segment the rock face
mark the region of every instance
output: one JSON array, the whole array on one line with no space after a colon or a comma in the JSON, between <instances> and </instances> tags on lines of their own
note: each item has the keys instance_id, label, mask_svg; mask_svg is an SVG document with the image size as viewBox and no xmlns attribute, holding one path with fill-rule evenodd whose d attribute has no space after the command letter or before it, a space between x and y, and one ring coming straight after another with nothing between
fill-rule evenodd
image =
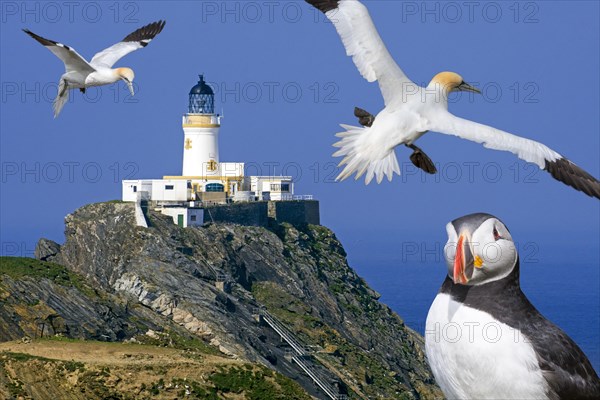
<instances>
[{"instance_id":1,"label":"rock face","mask_svg":"<svg viewBox=\"0 0 600 400\"><path fill-rule=\"evenodd\" d=\"M76 274L57 264L32 259L2 257L0 261L0 342L24 338L33 339L57 335L77 339L104 341L120 341L144 334L150 330L168 330L181 335L189 335L186 330L126 297L110 293L100 288L91 286Z\"/></svg>"},{"instance_id":2,"label":"rock face","mask_svg":"<svg viewBox=\"0 0 600 400\"><path fill-rule=\"evenodd\" d=\"M306 225L298 227L283 223L268 228L219 224L210 224L200 228L179 228L173 224L171 218L149 211L149 228L136 227L133 204L103 203L86 206L66 217L66 243L58 249L49 241L41 241L36 252L40 258L49 258L81 276L93 287L126 301L142 304L145 313L156 315L154 322L163 320L201 338L232 358L263 364L296 380L310 393L319 398L326 398L295 365L284 357L285 350L271 328L256 322L257 308L265 308L282 322L307 346L314 350L314 357L340 380L351 398L442 398L424 359L421 337L404 325L402 320L386 306L376 301L379 297L347 264L344 250L331 231L321 226ZM128 334L127 329L121 329L111 340L122 339Z\"/></svg>"},{"instance_id":3,"label":"rock face","mask_svg":"<svg viewBox=\"0 0 600 400\"><path fill-rule=\"evenodd\" d=\"M34 257L39 260L44 261L52 261L57 255L60 251L60 245L53 241L46 239L40 239L38 242L34 251Z\"/></svg>"}]
</instances>

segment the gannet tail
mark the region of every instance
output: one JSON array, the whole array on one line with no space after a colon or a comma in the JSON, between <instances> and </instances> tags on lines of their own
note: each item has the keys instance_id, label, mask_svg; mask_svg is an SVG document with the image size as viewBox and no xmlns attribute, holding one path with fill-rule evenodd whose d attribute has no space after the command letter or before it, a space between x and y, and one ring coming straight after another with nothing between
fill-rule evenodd
<instances>
[{"instance_id":1,"label":"gannet tail","mask_svg":"<svg viewBox=\"0 0 600 400\"><path fill-rule=\"evenodd\" d=\"M66 80L61 79L58 89L58 93L53 103L54 118L57 118L68 99L69 95L69 89L65 81Z\"/></svg>"},{"instance_id":2,"label":"gannet tail","mask_svg":"<svg viewBox=\"0 0 600 400\"><path fill-rule=\"evenodd\" d=\"M332 146L340 148L332 155L335 157L344 157L338 166L346 165L336 179L337 181L341 181L356 173L355 179L358 180L365 174L365 184L369 184L376 177L377 183L381 183L385 175L390 182L394 173L400 175L400 168L393 148L386 152L382 152L380 147L373 150L368 136L373 135L372 128L368 127L359 127L344 125L340 126L346 130L335 135L342 139Z\"/></svg>"}]
</instances>

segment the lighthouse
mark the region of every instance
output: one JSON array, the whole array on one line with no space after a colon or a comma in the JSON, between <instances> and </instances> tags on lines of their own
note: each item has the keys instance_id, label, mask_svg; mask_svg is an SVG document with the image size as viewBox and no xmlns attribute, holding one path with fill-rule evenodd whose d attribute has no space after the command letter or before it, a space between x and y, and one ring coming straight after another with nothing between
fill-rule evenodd
<instances>
[{"instance_id":1,"label":"lighthouse","mask_svg":"<svg viewBox=\"0 0 600 400\"><path fill-rule=\"evenodd\" d=\"M190 89L189 96L188 112L183 117L182 125L184 133L182 177L207 177L220 175L219 152L219 147L218 143L221 117L214 112L214 93L211 87L204 81L204 76L200 74L198 83Z\"/></svg>"},{"instance_id":2,"label":"lighthouse","mask_svg":"<svg viewBox=\"0 0 600 400\"><path fill-rule=\"evenodd\" d=\"M204 221L204 208L226 205L233 203L257 203L253 206L231 208L231 212L223 208L208 214L212 223L219 220L238 223L244 221L267 221L271 218L293 221L284 215L303 216L303 222L318 224L318 202L314 201L311 195L295 195L293 176L269 176L260 174L260 166L255 164L259 171L258 175L245 175L245 162L221 162L219 155L219 137L221 116L215 113L215 97L213 89L205 82L204 76L200 74L198 83L191 88L188 95L188 108L182 119L182 127L184 132L183 149L183 162L181 175L167 175L160 179L139 179L122 181L122 201L135 203L136 221L139 226L147 226L142 204L173 218L174 223L182 227L203 225ZM310 218L306 217L308 208L312 209ZM286 205L274 204L279 202L291 202ZM263 202L269 202L269 207L265 206ZM290 209L285 211L282 207Z\"/></svg>"}]
</instances>

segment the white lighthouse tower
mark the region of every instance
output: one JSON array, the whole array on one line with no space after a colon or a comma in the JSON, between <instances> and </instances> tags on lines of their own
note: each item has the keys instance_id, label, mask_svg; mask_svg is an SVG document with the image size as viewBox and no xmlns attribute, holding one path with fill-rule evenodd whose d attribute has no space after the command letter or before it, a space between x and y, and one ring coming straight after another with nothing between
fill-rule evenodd
<instances>
[{"instance_id":1,"label":"white lighthouse tower","mask_svg":"<svg viewBox=\"0 0 600 400\"><path fill-rule=\"evenodd\" d=\"M184 132L183 166L182 177L207 177L220 175L219 152L219 147L218 143L221 117L214 112L214 93L210 86L205 83L203 75L200 75L198 83L190 90L188 112L183 117L182 125Z\"/></svg>"}]
</instances>

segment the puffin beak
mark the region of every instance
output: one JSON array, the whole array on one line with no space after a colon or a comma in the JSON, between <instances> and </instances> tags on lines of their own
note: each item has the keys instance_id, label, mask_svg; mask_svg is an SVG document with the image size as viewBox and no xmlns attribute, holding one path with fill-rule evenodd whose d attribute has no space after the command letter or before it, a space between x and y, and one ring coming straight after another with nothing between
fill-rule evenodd
<instances>
[{"instance_id":1,"label":"puffin beak","mask_svg":"<svg viewBox=\"0 0 600 400\"><path fill-rule=\"evenodd\" d=\"M481 268L482 263L479 257L474 258L470 243L467 242L467 238L465 234L461 234L457 244L453 273L453 280L455 284L467 284L474 272L474 267L478 264L477 268Z\"/></svg>"},{"instance_id":2,"label":"puffin beak","mask_svg":"<svg viewBox=\"0 0 600 400\"><path fill-rule=\"evenodd\" d=\"M463 81L456 89L458 91L472 92L474 93L481 94L481 91L478 89L470 85Z\"/></svg>"}]
</instances>

